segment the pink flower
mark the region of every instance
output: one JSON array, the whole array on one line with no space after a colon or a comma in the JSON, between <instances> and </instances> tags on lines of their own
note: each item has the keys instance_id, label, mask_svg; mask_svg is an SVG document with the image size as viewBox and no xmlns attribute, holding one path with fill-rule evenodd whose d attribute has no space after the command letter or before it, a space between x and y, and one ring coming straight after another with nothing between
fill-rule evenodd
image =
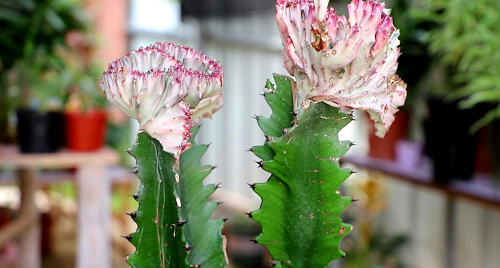
<instances>
[{"instance_id":1,"label":"pink flower","mask_svg":"<svg viewBox=\"0 0 500 268\"><path fill-rule=\"evenodd\" d=\"M328 10L328 0L277 0L277 20L284 48L282 53L287 71L295 77L298 85L296 109L304 108L307 101L324 102L344 110L356 109L367 110L374 121L378 136L383 137L394 120L394 115L406 100L406 84L395 74L398 66L397 60L400 54L398 35L399 31L394 27L392 19L383 5L377 1L354 0L348 5L349 19L344 16L337 16L333 8Z\"/></svg>"},{"instance_id":2,"label":"pink flower","mask_svg":"<svg viewBox=\"0 0 500 268\"><path fill-rule=\"evenodd\" d=\"M114 104L129 116L135 118L140 124L141 131L145 131L162 144L164 151L169 152L177 156L190 146L189 140L191 127L205 117L211 117L216 111L222 107L223 101L222 91L223 77L222 67L217 62L190 48L181 46L171 43L157 43L150 46L136 50L109 65L109 69L104 72L99 85L106 94L109 101Z\"/></svg>"}]
</instances>

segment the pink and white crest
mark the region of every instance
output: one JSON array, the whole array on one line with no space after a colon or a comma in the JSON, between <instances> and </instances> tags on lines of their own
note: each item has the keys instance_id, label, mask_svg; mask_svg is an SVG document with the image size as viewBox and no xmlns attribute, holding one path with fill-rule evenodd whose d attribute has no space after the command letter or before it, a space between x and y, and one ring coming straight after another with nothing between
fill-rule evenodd
<instances>
[{"instance_id":1,"label":"pink and white crest","mask_svg":"<svg viewBox=\"0 0 500 268\"><path fill-rule=\"evenodd\" d=\"M162 144L164 151L172 153L177 157L190 146L189 140L191 128L204 117L211 117L216 111L222 107L223 101L222 91L223 77L222 67L215 61L191 48L181 46L171 43L157 43L150 46L136 50L116 61L109 64L109 68L104 72L99 85L106 94L108 100L122 110L129 116L134 118L139 122L141 131L145 131Z\"/></svg>"},{"instance_id":2,"label":"pink and white crest","mask_svg":"<svg viewBox=\"0 0 500 268\"><path fill-rule=\"evenodd\" d=\"M315 102L322 101L345 110L367 110L374 121L378 136L383 137L394 120L398 107L404 105L406 97L406 85L396 74L400 52L398 39L399 33L383 4L377 1L352 0L348 7L349 18L338 16L333 8L328 9L328 0L277 0L277 12L276 16L284 48L282 52L286 70L295 77L297 84L296 108L300 109L309 100Z\"/></svg>"}]
</instances>

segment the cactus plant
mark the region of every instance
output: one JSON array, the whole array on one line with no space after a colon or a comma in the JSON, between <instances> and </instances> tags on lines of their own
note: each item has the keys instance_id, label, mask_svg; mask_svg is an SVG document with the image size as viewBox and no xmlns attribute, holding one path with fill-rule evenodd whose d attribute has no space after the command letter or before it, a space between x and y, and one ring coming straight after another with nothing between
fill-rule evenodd
<instances>
[{"instance_id":1,"label":"cactus plant","mask_svg":"<svg viewBox=\"0 0 500 268\"><path fill-rule=\"evenodd\" d=\"M139 122L140 128L136 141L132 148L127 150L136 160L137 164L133 171L141 180L140 188L133 196L139 203L139 209L129 214L138 225L137 232L125 236L136 248L136 253L125 257L130 266L136 268L163 267L226 267L225 240L221 233L225 219L221 218L212 221L211 216L219 202L215 201L207 202L207 198L217 189L217 185L203 185L204 178L213 170L213 166L200 166L200 160L209 145L195 145L194 138L199 128L197 124L202 117L211 117L222 105L223 98L221 92L223 80L222 68L217 62L189 48L169 43L158 43L154 45L134 51L128 55L110 64L108 70L104 72L100 86L106 94L108 100Z\"/></svg>"},{"instance_id":2,"label":"cactus plant","mask_svg":"<svg viewBox=\"0 0 500 268\"><path fill-rule=\"evenodd\" d=\"M352 230L352 226L342 222L341 214L353 201L352 197L341 196L339 186L354 171L340 168L339 161L354 143L347 141L339 141L338 132L353 120L352 109L367 110L375 124L378 136L383 137L393 121L398 106L403 105L406 97L406 84L395 74L399 55L398 31L383 4L376 1L353 0L348 6L349 18L337 16L333 8L328 10L328 0L278 0L276 16L284 48L282 52L286 69L292 77L274 75L275 84L267 82L264 96L272 111L271 118L256 116L258 124L266 136L265 144L251 149L262 160L256 163L272 175L267 182L250 185L262 200L261 208L248 215L262 225L262 233L254 240L268 249L278 267L325 267L333 260L346 255L340 248L340 240Z\"/></svg>"}]
</instances>

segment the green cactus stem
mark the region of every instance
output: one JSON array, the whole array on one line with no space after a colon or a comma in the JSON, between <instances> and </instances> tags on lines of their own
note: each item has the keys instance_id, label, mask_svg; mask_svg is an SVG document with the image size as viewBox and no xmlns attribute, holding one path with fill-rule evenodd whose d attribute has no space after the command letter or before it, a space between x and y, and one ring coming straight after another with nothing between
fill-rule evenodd
<instances>
[{"instance_id":1,"label":"green cactus stem","mask_svg":"<svg viewBox=\"0 0 500 268\"><path fill-rule=\"evenodd\" d=\"M203 186L203 180L212 170L212 166L201 166L199 161L209 146L193 144L198 127L193 127L191 131L195 135L191 137L192 147L181 154L178 160L170 153L163 151L162 146L158 141L144 132L139 134L136 142L129 152L137 160L137 166L134 170L141 182L140 188L134 197L139 203L139 210L129 214L138 225L137 231L125 237L136 247L136 253L128 256L127 261L132 268L149 268L153 267L174 268L200 267L214 268L227 266L221 230L225 220L221 218L212 221L211 216L218 204L216 201L207 202L207 198L217 189L214 184Z\"/></svg>"},{"instance_id":2,"label":"green cactus stem","mask_svg":"<svg viewBox=\"0 0 500 268\"><path fill-rule=\"evenodd\" d=\"M252 151L263 161L258 162L260 167L272 174L267 183L252 184L253 189L263 199L260 209L251 213L251 217L262 226L262 233L255 239L258 243L266 247L280 267L314 268L325 267L333 260L346 255L339 247L341 239L352 230L352 226L342 222L341 214L352 202L352 198L340 195L339 185L350 176L353 170L340 168L339 161L352 145L350 141L340 141L337 133L352 120L352 115L337 108L324 103L310 103L308 108L298 113L294 110L293 98L294 82L286 77L274 75L275 87L269 80L266 85L267 91L264 96L272 111L271 118L257 117L258 124L267 137L264 145L253 147Z\"/></svg>"}]
</instances>

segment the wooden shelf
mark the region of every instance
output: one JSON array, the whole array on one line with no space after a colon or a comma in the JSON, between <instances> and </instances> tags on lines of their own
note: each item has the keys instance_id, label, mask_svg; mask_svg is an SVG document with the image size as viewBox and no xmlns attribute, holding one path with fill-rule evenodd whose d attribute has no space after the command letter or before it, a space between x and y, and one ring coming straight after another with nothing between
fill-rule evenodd
<instances>
[{"instance_id":1,"label":"wooden shelf","mask_svg":"<svg viewBox=\"0 0 500 268\"><path fill-rule=\"evenodd\" d=\"M102 165L114 165L120 162L119 155L113 150L109 148L104 148L96 151L88 152L75 152L64 150L55 153L37 154L26 154L20 153L16 146L10 145L0 146L0 166L4 167L21 168L56 168L60 169L67 168L72 168L84 165L93 165L97 164Z\"/></svg>"},{"instance_id":2,"label":"wooden shelf","mask_svg":"<svg viewBox=\"0 0 500 268\"><path fill-rule=\"evenodd\" d=\"M78 232L77 261L76 268L90 267L111 268L111 254L110 250L111 238L109 226L111 217L110 203L111 197L111 185L112 181L109 169L119 163L120 158L117 152L107 148L91 152L75 152L64 150L55 153L39 154L23 154L14 146L8 145L0 146L0 167L17 171L21 193L21 203L19 211L19 217L4 227L0 233L0 246L15 238L20 241L20 253L22 257L16 267L21 268L39 268L41 264L40 238L39 233L39 213L35 204L35 194L40 184L40 180L44 179L48 182L56 182L62 179L63 173L43 172L37 170L56 169L66 169L75 168L74 175L76 179L78 194Z\"/></svg>"},{"instance_id":3,"label":"wooden shelf","mask_svg":"<svg viewBox=\"0 0 500 268\"><path fill-rule=\"evenodd\" d=\"M452 197L460 197L470 199L486 205L493 206L500 209L500 187L495 185L493 178L488 174L476 174L470 181L454 180L447 185L435 183L431 171L430 167L420 167L416 169L410 169L395 162L373 158L366 156L356 155L344 156L342 160L345 163L350 163L361 168L371 170L378 171L388 175L393 178L417 185L434 189L442 192Z\"/></svg>"}]
</instances>

